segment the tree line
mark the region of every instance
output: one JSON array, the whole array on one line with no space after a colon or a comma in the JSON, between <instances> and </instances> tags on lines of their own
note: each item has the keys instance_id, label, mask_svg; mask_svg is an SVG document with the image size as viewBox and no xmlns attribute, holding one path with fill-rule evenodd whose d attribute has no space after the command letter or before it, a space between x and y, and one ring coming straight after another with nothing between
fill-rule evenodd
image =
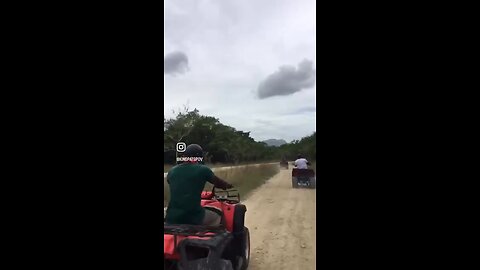
<instances>
[{"instance_id":1,"label":"tree line","mask_svg":"<svg viewBox=\"0 0 480 270\"><path fill-rule=\"evenodd\" d=\"M316 160L316 131L311 135L277 147L273 146L269 146L265 143L256 141L250 137L250 132L241 131L229 126L220 123L218 119L210 116L201 115L197 109L190 110L186 107L181 111L177 112L175 117L167 119L164 116L164 159L166 164L174 164L176 156L176 143L183 142L187 144L196 143L202 146L205 152L205 158L207 163L226 163L257 162L279 160L283 157L289 160L293 160L300 153L312 160Z\"/></svg>"}]
</instances>

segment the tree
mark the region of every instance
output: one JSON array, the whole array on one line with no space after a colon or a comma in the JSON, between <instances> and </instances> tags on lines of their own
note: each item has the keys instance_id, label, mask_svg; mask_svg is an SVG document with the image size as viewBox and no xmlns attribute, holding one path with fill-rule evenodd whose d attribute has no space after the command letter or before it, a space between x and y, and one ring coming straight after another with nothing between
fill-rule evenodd
<instances>
[{"instance_id":1,"label":"tree","mask_svg":"<svg viewBox=\"0 0 480 270\"><path fill-rule=\"evenodd\" d=\"M206 160L211 162L236 163L246 161L259 161L275 159L280 159L284 156L289 159L294 159L299 152L306 155L308 159L315 159L316 155L316 131L311 135L281 146L280 147L268 146L264 143L256 141L250 137L250 132L241 131L229 126L220 123L218 119L213 117L200 115L197 109L190 111L188 107L184 105L183 110L179 110L174 118L168 119L164 118L164 158L173 162L176 155L175 147L178 142L183 142L187 144L195 143L199 144L204 148Z\"/></svg>"}]
</instances>

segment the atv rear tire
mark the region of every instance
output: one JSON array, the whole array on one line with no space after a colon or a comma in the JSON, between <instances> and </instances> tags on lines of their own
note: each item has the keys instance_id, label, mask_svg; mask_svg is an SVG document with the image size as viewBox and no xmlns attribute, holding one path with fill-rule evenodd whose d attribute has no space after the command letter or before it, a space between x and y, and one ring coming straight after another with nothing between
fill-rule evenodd
<instances>
[{"instance_id":1,"label":"atv rear tire","mask_svg":"<svg viewBox=\"0 0 480 270\"><path fill-rule=\"evenodd\" d=\"M234 266L235 270L243 270L247 269L249 263L250 255L250 237L248 228L244 226L245 217L245 213L247 210L245 205L241 204L237 204L235 207L234 220L233 228L234 238L232 242L233 248L233 255L231 252L232 263Z\"/></svg>"},{"instance_id":2,"label":"atv rear tire","mask_svg":"<svg viewBox=\"0 0 480 270\"><path fill-rule=\"evenodd\" d=\"M316 189L316 177L312 177L310 180L310 188L315 189Z\"/></svg>"},{"instance_id":3,"label":"atv rear tire","mask_svg":"<svg viewBox=\"0 0 480 270\"><path fill-rule=\"evenodd\" d=\"M237 256L236 261L235 270L245 270L248 268L250 257L250 238L249 229L245 226L244 231L244 232L242 236L240 248L241 248L239 256Z\"/></svg>"},{"instance_id":4,"label":"atv rear tire","mask_svg":"<svg viewBox=\"0 0 480 270\"><path fill-rule=\"evenodd\" d=\"M175 264L170 261L169 261L164 258L164 270L176 270L177 268Z\"/></svg>"},{"instance_id":5,"label":"atv rear tire","mask_svg":"<svg viewBox=\"0 0 480 270\"><path fill-rule=\"evenodd\" d=\"M294 177L292 177L292 188L298 188L298 183L296 178Z\"/></svg>"},{"instance_id":6,"label":"atv rear tire","mask_svg":"<svg viewBox=\"0 0 480 270\"><path fill-rule=\"evenodd\" d=\"M243 262L241 267L240 270L246 270L248 267L250 259L250 237L249 230L246 226L245 228L244 239L243 243L244 243L243 253L242 256L242 260Z\"/></svg>"}]
</instances>

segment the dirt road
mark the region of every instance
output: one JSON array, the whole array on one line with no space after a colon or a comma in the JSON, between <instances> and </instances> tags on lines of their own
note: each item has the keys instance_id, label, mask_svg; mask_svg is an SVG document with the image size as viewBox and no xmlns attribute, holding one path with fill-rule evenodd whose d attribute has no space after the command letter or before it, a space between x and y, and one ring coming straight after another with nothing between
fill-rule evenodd
<instances>
[{"instance_id":1,"label":"dirt road","mask_svg":"<svg viewBox=\"0 0 480 270\"><path fill-rule=\"evenodd\" d=\"M243 203L247 206L246 225L250 229L251 245L251 256L249 270L314 270L316 263L316 189L293 189L291 183L291 170L281 169L279 173L273 177L265 184L253 192L251 196Z\"/></svg>"},{"instance_id":2,"label":"dirt road","mask_svg":"<svg viewBox=\"0 0 480 270\"><path fill-rule=\"evenodd\" d=\"M242 165L232 166L218 167L214 167L210 169L215 172L217 171L221 171L236 168L240 168L248 166L256 166L268 164L277 164L277 162L273 162L271 163L260 163L256 164ZM167 177L168 173L164 173L164 178Z\"/></svg>"}]
</instances>

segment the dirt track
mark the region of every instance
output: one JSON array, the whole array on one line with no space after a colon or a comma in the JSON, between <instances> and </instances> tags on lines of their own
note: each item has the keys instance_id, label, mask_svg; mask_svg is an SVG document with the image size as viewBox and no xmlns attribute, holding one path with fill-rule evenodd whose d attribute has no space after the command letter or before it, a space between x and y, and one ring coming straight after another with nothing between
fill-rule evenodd
<instances>
[{"instance_id":1,"label":"dirt track","mask_svg":"<svg viewBox=\"0 0 480 270\"><path fill-rule=\"evenodd\" d=\"M266 183L253 192L251 196L243 203L247 206L246 225L250 229L251 247L251 256L249 270L315 270L316 260L316 189L293 189L291 183L291 170L281 169L279 173L273 177Z\"/></svg>"},{"instance_id":2,"label":"dirt track","mask_svg":"<svg viewBox=\"0 0 480 270\"><path fill-rule=\"evenodd\" d=\"M232 166L218 167L214 167L210 169L215 172L217 171L221 171L236 168L240 168L248 166L256 166L268 164L277 164L277 162L273 162L275 163L260 163L256 164L242 165ZM167 177L168 173L164 173L164 178Z\"/></svg>"}]
</instances>

